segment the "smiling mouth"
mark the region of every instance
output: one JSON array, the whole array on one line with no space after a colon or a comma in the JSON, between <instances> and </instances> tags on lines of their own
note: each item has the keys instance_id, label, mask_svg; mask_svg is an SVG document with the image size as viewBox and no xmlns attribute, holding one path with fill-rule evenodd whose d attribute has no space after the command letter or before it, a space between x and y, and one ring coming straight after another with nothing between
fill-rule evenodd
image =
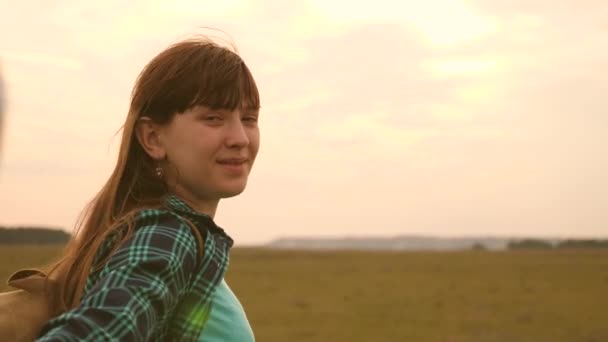
<instances>
[{"instance_id":1,"label":"smiling mouth","mask_svg":"<svg viewBox=\"0 0 608 342\"><path fill-rule=\"evenodd\" d=\"M217 160L218 163L224 165L239 165L244 164L248 161L247 160L246 158L228 158L224 159L221 159Z\"/></svg>"}]
</instances>

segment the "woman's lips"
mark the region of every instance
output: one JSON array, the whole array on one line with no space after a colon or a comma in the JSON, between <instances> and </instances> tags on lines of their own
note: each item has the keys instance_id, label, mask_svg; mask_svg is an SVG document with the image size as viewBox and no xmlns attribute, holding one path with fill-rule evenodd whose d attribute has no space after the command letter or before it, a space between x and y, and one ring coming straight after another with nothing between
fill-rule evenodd
<instances>
[{"instance_id":1,"label":"woman's lips","mask_svg":"<svg viewBox=\"0 0 608 342\"><path fill-rule=\"evenodd\" d=\"M246 160L246 159L225 159L223 160L219 160L218 163L223 169L231 173L243 173Z\"/></svg>"},{"instance_id":2,"label":"woman's lips","mask_svg":"<svg viewBox=\"0 0 608 342\"><path fill-rule=\"evenodd\" d=\"M248 160L245 158L225 158L221 159L218 159L218 163L223 164L241 164L246 162Z\"/></svg>"}]
</instances>

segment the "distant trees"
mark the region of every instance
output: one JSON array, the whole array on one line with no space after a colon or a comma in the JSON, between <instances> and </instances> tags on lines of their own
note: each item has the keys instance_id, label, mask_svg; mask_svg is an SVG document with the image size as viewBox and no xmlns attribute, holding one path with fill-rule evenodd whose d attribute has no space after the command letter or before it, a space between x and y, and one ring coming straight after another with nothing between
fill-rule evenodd
<instances>
[{"instance_id":1,"label":"distant trees","mask_svg":"<svg viewBox=\"0 0 608 342\"><path fill-rule=\"evenodd\" d=\"M537 239L524 239L517 241L511 241L507 244L507 248L511 250L532 249L550 249L554 246L549 242L543 240Z\"/></svg>"},{"instance_id":2,"label":"distant trees","mask_svg":"<svg viewBox=\"0 0 608 342\"><path fill-rule=\"evenodd\" d=\"M559 242L556 247L559 248L608 248L608 240L583 239L570 239Z\"/></svg>"},{"instance_id":3,"label":"distant trees","mask_svg":"<svg viewBox=\"0 0 608 342\"><path fill-rule=\"evenodd\" d=\"M594 239L568 239L552 243L548 241L540 239L524 239L520 240L510 241L507 245L507 249L513 250L536 249L587 249L608 248L608 240Z\"/></svg>"},{"instance_id":4,"label":"distant trees","mask_svg":"<svg viewBox=\"0 0 608 342\"><path fill-rule=\"evenodd\" d=\"M10 228L0 227L0 244L65 244L70 239L71 235L62 230L45 228L31 227L26 227Z\"/></svg>"},{"instance_id":5,"label":"distant trees","mask_svg":"<svg viewBox=\"0 0 608 342\"><path fill-rule=\"evenodd\" d=\"M472 246L471 249L475 251L485 251L487 249L483 244L479 242L475 242Z\"/></svg>"}]
</instances>

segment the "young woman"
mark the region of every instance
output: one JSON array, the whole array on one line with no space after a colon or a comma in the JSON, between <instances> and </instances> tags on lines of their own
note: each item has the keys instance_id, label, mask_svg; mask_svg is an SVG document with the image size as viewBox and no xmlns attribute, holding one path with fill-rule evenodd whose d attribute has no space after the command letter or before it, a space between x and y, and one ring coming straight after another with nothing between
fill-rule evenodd
<instances>
[{"instance_id":1,"label":"young woman","mask_svg":"<svg viewBox=\"0 0 608 342\"><path fill-rule=\"evenodd\" d=\"M129 111L125 122L117 164L110 178L85 211L79 231L56 268L57 288L53 301L55 308L64 308L41 331L38 341L193 341L253 341L254 337L243 309L223 278L228 266L229 254L233 241L213 220L220 200L240 194L245 187L260 144L258 118L260 103L257 86L247 66L235 52L204 39L178 42L156 56L141 72L134 87Z\"/></svg>"}]
</instances>

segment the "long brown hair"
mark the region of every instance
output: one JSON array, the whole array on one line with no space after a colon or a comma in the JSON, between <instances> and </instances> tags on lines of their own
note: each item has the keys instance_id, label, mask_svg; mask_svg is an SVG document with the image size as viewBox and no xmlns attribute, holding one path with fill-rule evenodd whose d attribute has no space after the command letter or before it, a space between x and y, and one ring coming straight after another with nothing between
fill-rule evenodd
<instances>
[{"instance_id":1,"label":"long brown hair","mask_svg":"<svg viewBox=\"0 0 608 342\"><path fill-rule=\"evenodd\" d=\"M122 137L116 166L108 180L96 196L85 208L76 224L74 236L67 246L63 257L50 272L55 275L57 285L53 298L53 305L59 311L77 306L81 298L88 275L93 270L103 267L106 260L96 261L96 254L109 234L119 232L114 248L118 247L130 237L135 229L133 220L137 211L146 208L159 208L162 204L162 197L170 191L165 183L154 174L155 161L144 151L134 133L137 122L144 115L161 125L169 123L174 116L198 105L202 105L215 109L235 109L241 106L259 108L260 104L258 89L250 71L237 53L206 38L196 38L179 42L167 48L151 60L144 68L136 80L131 96L130 108L122 130Z\"/></svg>"}]
</instances>

